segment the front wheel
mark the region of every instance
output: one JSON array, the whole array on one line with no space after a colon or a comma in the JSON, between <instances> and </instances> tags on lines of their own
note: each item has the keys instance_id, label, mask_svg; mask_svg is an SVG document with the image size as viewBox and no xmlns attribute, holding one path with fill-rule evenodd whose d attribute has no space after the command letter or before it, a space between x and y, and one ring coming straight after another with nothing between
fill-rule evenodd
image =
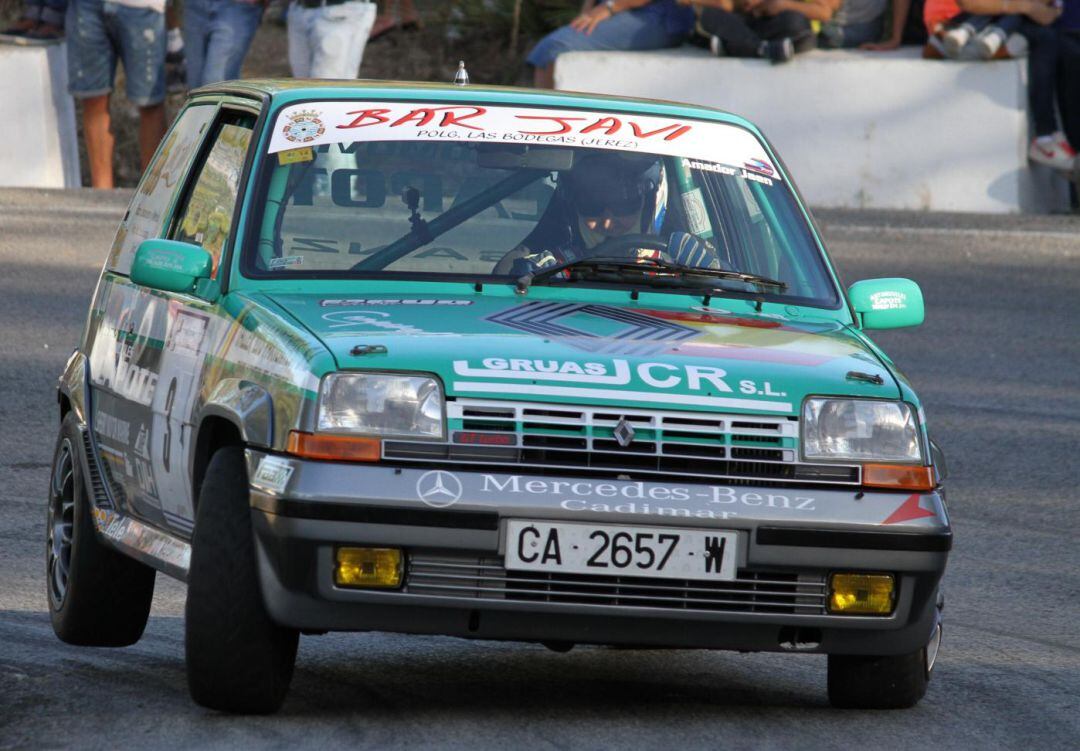
<instances>
[{"instance_id":1,"label":"front wheel","mask_svg":"<svg viewBox=\"0 0 1080 751\"><path fill-rule=\"evenodd\" d=\"M200 705L229 712L263 714L275 712L283 702L293 675L299 632L273 624L263 602L257 570L244 449L232 446L219 449L211 458L199 496L185 612L185 643L187 674L191 697Z\"/></svg>"},{"instance_id":2,"label":"front wheel","mask_svg":"<svg viewBox=\"0 0 1080 751\"><path fill-rule=\"evenodd\" d=\"M925 695L929 678L926 647L908 655L878 657L872 656L828 655L828 694L831 705L840 708L879 709L899 709L914 706Z\"/></svg>"},{"instance_id":3,"label":"front wheel","mask_svg":"<svg viewBox=\"0 0 1080 751\"><path fill-rule=\"evenodd\" d=\"M46 558L47 597L51 622L55 633L63 642L85 646L116 647L134 644L141 637L149 617L155 581L155 570L108 547L98 539L83 475L81 457L82 434L74 413L70 411L63 420L54 455L48 496Z\"/></svg>"},{"instance_id":4,"label":"front wheel","mask_svg":"<svg viewBox=\"0 0 1080 751\"><path fill-rule=\"evenodd\" d=\"M942 637L942 613L944 606L943 593L939 590L936 599L934 625L928 644L911 654L884 657L870 656L828 655L828 694L831 705L840 708L879 709L895 709L908 708L918 703L924 696L937 659Z\"/></svg>"}]
</instances>

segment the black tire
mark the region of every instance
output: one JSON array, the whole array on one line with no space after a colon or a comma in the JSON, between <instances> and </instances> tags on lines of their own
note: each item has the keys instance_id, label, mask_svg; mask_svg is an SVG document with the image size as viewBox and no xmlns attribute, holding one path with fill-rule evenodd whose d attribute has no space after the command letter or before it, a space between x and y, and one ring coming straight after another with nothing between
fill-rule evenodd
<instances>
[{"instance_id":1,"label":"black tire","mask_svg":"<svg viewBox=\"0 0 1080 751\"><path fill-rule=\"evenodd\" d=\"M82 454L82 437L75 414L70 411L63 420L54 453L48 497L46 555L46 587L51 622L55 633L64 642L81 646L121 647L136 643L142 635L149 617L155 582L155 570L110 548L98 538L83 473Z\"/></svg>"},{"instance_id":2,"label":"black tire","mask_svg":"<svg viewBox=\"0 0 1080 751\"><path fill-rule=\"evenodd\" d=\"M210 460L199 496L185 612L185 642L187 675L191 696L197 703L208 708L237 713L264 714L275 712L282 705L292 677L298 644L298 631L281 627L272 622L263 603L257 571L254 539L250 515L248 481L243 448L234 446L219 449Z\"/></svg>"},{"instance_id":3,"label":"black tire","mask_svg":"<svg viewBox=\"0 0 1080 751\"><path fill-rule=\"evenodd\" d=\"M925 647L906 655L881 657L867 656L828 655L828 694L830 702L834 707L858 709L899 709L912 707L919 702L926 692L929 679Z\"/></svg>"}]
</instances>

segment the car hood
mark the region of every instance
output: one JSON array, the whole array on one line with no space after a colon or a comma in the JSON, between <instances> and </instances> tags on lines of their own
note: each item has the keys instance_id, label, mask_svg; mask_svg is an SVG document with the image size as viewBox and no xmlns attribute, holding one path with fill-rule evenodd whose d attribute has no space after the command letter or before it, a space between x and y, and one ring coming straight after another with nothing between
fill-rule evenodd
<instances>
[{"instance_id":1,"label":"car hood","mask_svg":"<svg viewBox=\"0 0 1080 751\"><path fill-rule=\"evenodd\" d=\"M802 399L809 394L839 394L898 399L900 391L894 377L862 339L837 321L810 321L733 313L713 307L658 307L654 305L616 305L478 294L407 299L398 297L284 293L265 295L321 339L342 369L432 372L439 376L450 396L677 409L798 415Z\"/></svg>"}]
</instances>

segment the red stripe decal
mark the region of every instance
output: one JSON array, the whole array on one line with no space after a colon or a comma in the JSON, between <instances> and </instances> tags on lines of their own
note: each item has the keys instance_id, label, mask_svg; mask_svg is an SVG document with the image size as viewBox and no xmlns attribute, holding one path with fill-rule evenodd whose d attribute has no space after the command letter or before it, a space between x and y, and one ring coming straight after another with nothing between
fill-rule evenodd
<instances>
[{"instance_id":1,"label":"red stripe decal","mask_svg":"<svg viewBox=\"0 0 1080 751\"><path fill-rule=\"evenodd\" d=\"M912 495L893 512L882 524L886 525L900 523L928 517L936 517L936 512L926 510L919 505L920 501L920 495L916 493Z\"/></svg>"}]
</instances>

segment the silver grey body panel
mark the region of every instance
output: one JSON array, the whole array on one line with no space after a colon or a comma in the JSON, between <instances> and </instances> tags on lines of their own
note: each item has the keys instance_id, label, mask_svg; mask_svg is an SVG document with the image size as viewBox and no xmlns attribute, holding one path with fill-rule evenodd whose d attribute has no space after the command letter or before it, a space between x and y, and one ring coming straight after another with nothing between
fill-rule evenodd
<instances>
[{"instance_id":1,"label":"silver grey body panel","mask_svg":"<svg viewBox=\"0 0 1080 751\"><path fill-rule=\"evenodd\" d=\"M496 511L503 517L602 521L612 523L650 523L751 530L762 523L805 526L817 529L854 529L897 532L940 533L950 529L945 505L938 493L861 492L857 489L781 488L695 483L652 482L480 472L305 461L248 450L253 493L270 498L283 497L316 503L363 503L405 508L437 508L464 511ZM260 481L260 466L268 460L288 474L280 485ZM897 511L907 503L914 518L897 520Z\"/></svg>"}]
</instances>

